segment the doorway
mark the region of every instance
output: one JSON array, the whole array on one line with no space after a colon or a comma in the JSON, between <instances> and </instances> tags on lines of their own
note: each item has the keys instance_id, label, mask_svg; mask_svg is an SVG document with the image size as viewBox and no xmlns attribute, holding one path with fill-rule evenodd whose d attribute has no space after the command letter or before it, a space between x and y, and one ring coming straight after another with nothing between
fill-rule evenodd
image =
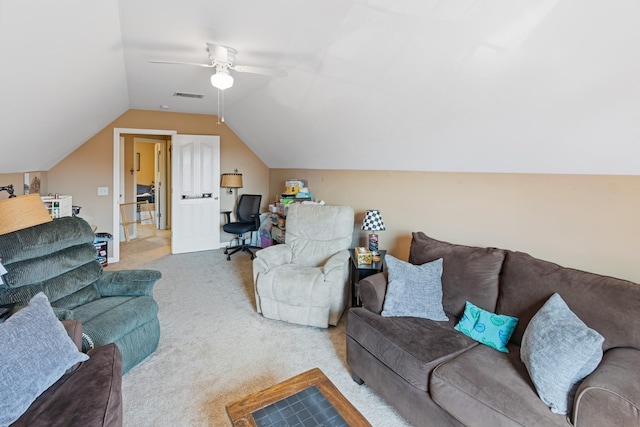
<instances>
[{"instance_id":1,"label":"doorway","mask_svg":"<svg viewBox=\"0 0 640 427\"><path fill-rule=\"evenodd\" d=\"M112 256L108 261L114 263L120 261L120 204L126 202L126 198L129 192L131 201L135 198L136 180L133 176L137 174L136 156L132 141L132 147L127 153L125 149L125 138L132 137L148 140L154 140L154 144L159 140L164 140L165 160L160 162L165 164L170 155L170 146L172 138L176 135L178 131L168 130L121 128L114 128L113 206L112 214L113 218L112 233L114 237ZM170 190L171 168L167 167L164 172L165 176L161 185L165 203L160 206L160 214L164 213L164 221L168 220L171 214L170 201ZM165 222L165 229L169 227L170 222ZM125 164L130 165L126 171ZM170 234L165 233L169 238L170 245Z\"/></svg>"},{"instance_id":2,"label":"doorway","mask_svg":"<svg viewBox=\"0 0 640 427\"><path fill-rule=\"evenodd\" d=\"M132 190L137 202L145 201L149 202L153 214L155 227L159 230L166 230L170 221L170 206L171 198L167 191L168 187L171 160L169 156L171 140L163 136L153 137L133 136L134 167L132 168L133 184ZM129 192L125 190L125 199L130 199L126 197Z\"/></svg>"},{"instance_id":3,"label":"doorway","mask_svg":"<svg viewBox=\"0 0 640 427\"><path fill-rule=\"evenodd\" d=\"M126 203L127 188L133 188L134 184L126 185L126 181L137 172L133 147L125 154L125 138L130 137L153 139L164 139L166 151L165 162L166 168L164 181L166 218L170 218L165 227L171 228L169 243L172 253L216 249L220 248L219 193L219 171L220 137L212 135L184 135L172 130L165 130L114 128L114 153L113 188L119 191L113 191L113 252L108 262L120 262L120 203ZM133 157L135 166L126 171L125 162ZM179 155L171 156L173 144L178 144ZM158 155L162 155L161 144L156 146ZM179 177L176 188L175 177ZM208 241L203 244L203 239Z\"/></svg>"}]
</instances>

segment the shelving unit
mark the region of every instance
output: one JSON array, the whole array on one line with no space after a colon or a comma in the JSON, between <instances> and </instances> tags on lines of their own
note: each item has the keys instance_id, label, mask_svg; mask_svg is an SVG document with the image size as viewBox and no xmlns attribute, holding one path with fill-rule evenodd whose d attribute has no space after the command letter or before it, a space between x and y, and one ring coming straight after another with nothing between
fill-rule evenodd
<instances>
[{"instance_id":1,"label":"shelving unit","mask_svg":"<svg viewBox=\"0 0 640 427\"><path fill-rule=\"evenodd\" d=\"M270 220L272 225L271 230L271 237L274 244L280 244L285 243L286 217L282 214L276 213L270 213Z\"/></svg>"},{"instance_id":2,"label":"shelving unit","mask_svg":"<svg viewBox=\"0 0 640 427\"><path fill-rule=\"evenodd\" d=\"M52 218L58 218L72 215L72 196L61 195L57 197L51 196L42 196L41 198L44 204Z\"/></svg>"}]
</instances>

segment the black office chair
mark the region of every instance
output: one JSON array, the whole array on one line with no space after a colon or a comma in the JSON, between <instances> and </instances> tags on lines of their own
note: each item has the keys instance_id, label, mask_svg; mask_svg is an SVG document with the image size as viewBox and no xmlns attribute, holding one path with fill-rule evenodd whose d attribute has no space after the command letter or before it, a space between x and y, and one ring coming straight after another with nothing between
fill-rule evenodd
<instances>
[{"instance_id":1,"label":"black office chair","mask_svg":"<svg viewBox=\"0 0 640 427\"><path fill-rule=\"evenodd\" d=\"M251 255L251 259L254 259L254 254L251 250L251 246L247 242L246 234L254 231L258 231L260 224L260 213L261 195L242 194L239 199L235 209L236 222L231 222L231 211L222 212L226 215L227 224L223 225L223 230L228 233L237 235L233 240L238 240L238 246L229 246L225 249L224 253L228 255L226 260L231 260L231 255L239 251L247 252Z\"/></svg>"}]
</instances>

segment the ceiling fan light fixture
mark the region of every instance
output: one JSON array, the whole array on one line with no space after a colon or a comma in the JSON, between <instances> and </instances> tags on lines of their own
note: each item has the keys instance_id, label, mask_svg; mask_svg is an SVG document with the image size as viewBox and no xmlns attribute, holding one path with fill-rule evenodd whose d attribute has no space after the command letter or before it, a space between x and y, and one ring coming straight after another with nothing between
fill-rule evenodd
<instances>
[{"instance_id":1,"label":"ceiling fan light fixture","mask_svg":"<svg viewBox=\"0 0 640 427\"><path fill-rule=\"evenodd\" d=\"M211 82L212 86L220 90L224 90L229 88L233 86L234 79L226 68L220 68L216 69L216 73L211 76Z\"/></svg>"}]
</instances>

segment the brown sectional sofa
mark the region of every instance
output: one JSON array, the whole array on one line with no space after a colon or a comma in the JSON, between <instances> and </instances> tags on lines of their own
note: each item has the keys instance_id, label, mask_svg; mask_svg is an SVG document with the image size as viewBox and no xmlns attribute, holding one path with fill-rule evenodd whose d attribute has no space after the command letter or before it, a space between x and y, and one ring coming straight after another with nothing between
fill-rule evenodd
<instances>
[{"instance_id":1,"label":"brown sectional sofa","mask_svg":"<svg viewBox=\"0 0 640 427\"><path fill-rule=\"evenodd\" d=\"M347 359L354 380L368 385L389 402L415 426L577 426L640 426L640 285L631 282L559 266L523 253L500 249L471 247L433 240L420 232L413 234L409 262L418 265L443 257L443 307L449 318L447 323L412 317L381 317L388 280L383 272L360 281L360 294L363 306L349 309L347 329ZM520 359L520 344L529 321L553 293L559 293L571 310L588 326L604 336L604 356L599 366L580 385L576 393L572 412L566 416L552 413L539 397L525 366ZM453 329L462 315L466 300L488 311L516 317L520 320L508 344L509 353L502 353L475 341Z\"/></svg>"},{"instance_id":2,"label":"brown sectional sofa","mask_svg":"<svg viewBox=\"0 0 640 427\"><path fill-rule=\"evenodd\" d=\"M19 419L12 423L10 427L69 427L73 426L92 427L121 427L123 423L122 388L122 362L120 352L116 344L111 343L91 349L88 353L90 358L69 369L66 374L39 396ZM82 344L82 324L76 320L65 320L63 323L68 334L80 349Z\"/></svg>"}]
</instances>

